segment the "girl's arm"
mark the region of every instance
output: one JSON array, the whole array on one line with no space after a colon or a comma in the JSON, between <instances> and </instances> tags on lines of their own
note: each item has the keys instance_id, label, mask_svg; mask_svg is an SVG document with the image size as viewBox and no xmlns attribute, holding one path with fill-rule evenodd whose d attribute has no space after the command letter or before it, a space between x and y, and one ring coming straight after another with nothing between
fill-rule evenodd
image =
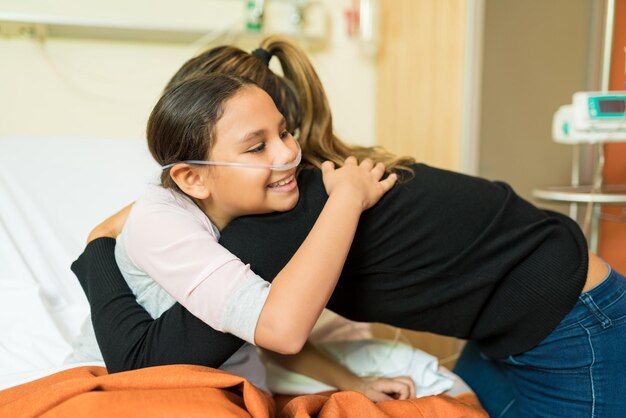
<instances>
[{"instance_id":1,"label":"girl's arm","mask_svg":"<svg viewBox=\"0 0 626 418\"><path fill-rule=\"evenodd\" d=\"M269 351L263 351L264 355L285 368L297 373L307 376L340 390L354 390L362 393L374 402L395 399L409 399L415 397L415 384L410 377L404 376L389 378L379 377L363 378L356 375L340 363L316 348L311 342L307 341L301 351L295 355L283 355Z\"/></svg>"},{"instance_id":2,"label":"girl's arm","mask_svg":"<svg viewBox=\"0 0 626 418\"><path fill-rule=\"evenodd\" d=\"M257 323L255 331L255 343L264 348L284 354L293 354L301 350L334 289L349 251L362 212L372 206L395 184L396 176L392 175L381 181L385 169L383 164L374 165L372 161L367 159L358 164L354 157L348 157L341 168L335 169L331 162L325 162L322 166L323 180L329 197L312 230L289 262L274 279L268 296Z\"/></svg>"},{"instance_id":3,"label":"girl's arm","mask_svg":"<svg viewBox=\"0 0 626 418\"><path fill-rule=\"evenodd\" d=\"M332 163L325 164L322 173L328 197L312 228L306 231L307 236L294 254L281 242L276 243L274 253L288 252L294 255L278 271L270 275L259 275L216 240L206 215L196 208L157 203L162 199L170 199L171 195L157 188L152 191L164 195L135 206L125 238L125 263L134 265L159 284L163 289L195 315L217 330L233 334L258 346L288 354L299 351L332 293L346 258L362 211L375 203L394 183L394 176L380 181L385 169L382 164L375 167L370 159L358 164L354 158L349 158L341 168L335 170Z\"/></svg>"}]
</instances>

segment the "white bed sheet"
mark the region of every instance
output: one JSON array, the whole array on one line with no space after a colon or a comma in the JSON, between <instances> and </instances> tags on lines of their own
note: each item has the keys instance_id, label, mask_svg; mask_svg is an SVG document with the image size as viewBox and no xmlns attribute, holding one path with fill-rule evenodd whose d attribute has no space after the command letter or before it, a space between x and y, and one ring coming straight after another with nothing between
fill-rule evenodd
<instances>
[{"instance_id":1,"label":"white bed sheet","mask_svg":"<svg viewBox=\"0 0 626 418\"><path fill-rule=\"evenodd\" d=\"M71 349L70 342L78 333L81 325L88 313L88 304L80 286L70 269L70 264L82 252L88 232L100 221L136 198L145 187L146 183L157 178L159 169L149 155L144 139L100 139L69 137L14 137L0 137L0 389L58 370Z\"/></svg>"}]
</instances>

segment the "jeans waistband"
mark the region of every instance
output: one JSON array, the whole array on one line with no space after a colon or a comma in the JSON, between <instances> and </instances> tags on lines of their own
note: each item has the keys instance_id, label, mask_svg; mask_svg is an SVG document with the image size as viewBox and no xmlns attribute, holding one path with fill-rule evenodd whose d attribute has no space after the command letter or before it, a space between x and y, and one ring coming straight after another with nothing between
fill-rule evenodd
<instances>
[{"instance_id":1,"label":"jeans waistband","mask_svg":"<svg viewBox=\"0 0 626 418\"><path fill-rule=\"evenodd\" d=\"M584 293L579 296L579 300L574 306L571 312L567 316L565 323L573 319L579 319L590 314L598 316L603 316L596 310L607 306L614 302L618 297L626 292L626 278L609 266L609 272L603 281L595 287ZM602 322L605 322L599 317L597 318Z\"/></svg>"}]
</instances>

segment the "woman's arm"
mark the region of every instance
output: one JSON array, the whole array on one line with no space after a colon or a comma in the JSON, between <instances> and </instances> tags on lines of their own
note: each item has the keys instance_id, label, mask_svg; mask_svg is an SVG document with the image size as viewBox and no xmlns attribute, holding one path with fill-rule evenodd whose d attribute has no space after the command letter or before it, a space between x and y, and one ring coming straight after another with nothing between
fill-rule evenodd
<instances>
[{"instance_id":1,"label":"woman's arm","mask_svg":"<svg viewBox=\"0 0 626 418\"><path fill-rule=\"evenodd\" d=\"M362 393L374 402L395 399L407 399L415 397L415 384L410 377L404 376L389 378L379 377L363 378L356 375L340 363L316 348L311 342L308 341L297 355L283 355L269 351L263 351L264 355L285 368L297 373L307 376L340 390L354 390Z\"/></svg>"},{"instance_id":2,"label":"woman's arm","mask_svg":"<svg viewBox=\"0 0 626 418\"><path fill-rule=\"evenodd\" d=\"M243 341L232 335L218 332L199 320L180 305L176 304L155 321L138 303L134 295L123 278L115 261L114 249L116 233L110 229L93 230L90 240L82 255L71 265L90 303L92 320L98 344L109 372L116 372L151 366L182 363L218 367L242 345Z\"/></svg>"},{"instance_id":3,"label":"woman's arm","mask_svg":"<svg viewBox=\"0 0 626 418\"><path fill-rule=\"evenodd\" d=\"M133 202L123 208L96 226L90 233L87 240L88 243L98 238L103 237L116 238L121 232L127 220L134 203Z\"/></svg>"}]
</instances>

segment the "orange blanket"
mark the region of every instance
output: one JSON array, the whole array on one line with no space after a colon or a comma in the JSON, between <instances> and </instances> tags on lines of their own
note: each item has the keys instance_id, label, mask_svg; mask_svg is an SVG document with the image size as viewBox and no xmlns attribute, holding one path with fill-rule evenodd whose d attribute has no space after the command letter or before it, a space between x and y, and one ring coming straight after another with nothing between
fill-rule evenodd
<instances>
[{"instance_id":1,"label":"orange blanket","mask_svg":"<svg viewBox=\"0 0 626 418\"><path fill-rule=\"evenodd\" d=\"M388 401L375 404L359 393L346 391L325 395L298 396L281 405L280 413L276 415L276 402L266 394L240 377L207 367L184 365L170 365L143 369L109 375L103 367L88 366L70 369L21 385L0 392L0 417L30 417L34 416L55 417L83 416L96 417L124 416L143 417L169 417L174 416L197 417L259 417L302 418L317 416L321 418L392 417L487 417L473 394L469 394L456 398L443 395L404 401Z\"/></svg>"}]
</instances>

